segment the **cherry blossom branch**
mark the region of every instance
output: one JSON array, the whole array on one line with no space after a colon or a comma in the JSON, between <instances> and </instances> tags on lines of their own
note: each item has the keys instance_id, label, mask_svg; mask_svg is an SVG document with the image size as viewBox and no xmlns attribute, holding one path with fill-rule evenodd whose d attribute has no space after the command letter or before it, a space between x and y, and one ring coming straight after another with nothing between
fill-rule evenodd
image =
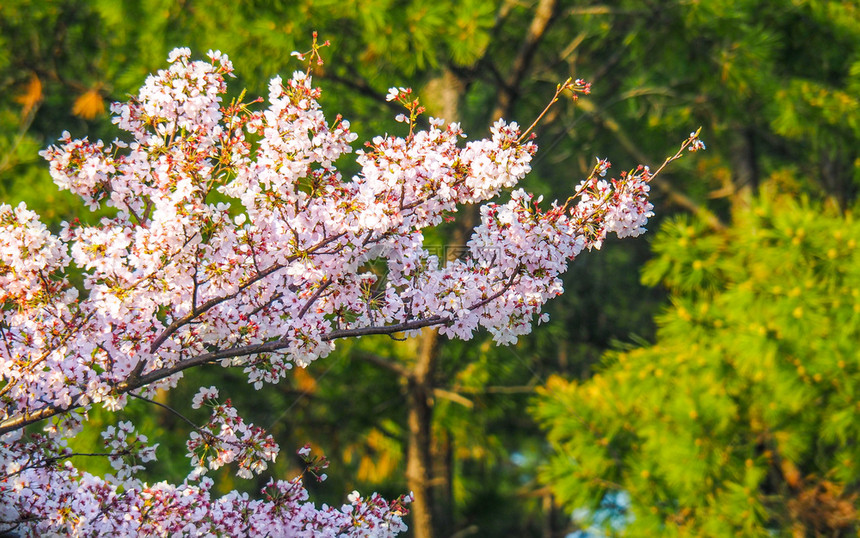
<instances>
[{"instance_id":1,"label":"cherry blossom branch","mask_svg":"<svg viewBox=\"0 0 860 538\"><path fill-rule=\"evenodd\" d=\"M543 110L527 129L519 137L518 142L522 143L526 140L528 136L544 117L547 113L558 100L559 96L566 90L570 90L575 101L578 93L590 94L590 84L580 79L575 80L570 76L564 83L558 84L555 93Z\"/></svg>"},{"instance_id":2,"label":"cherry blossom branch","mask_svg":"<svg viewBox=\"0 0 860 538\"><path fill-rule=\"evenodd\" d=\"M279 351L289 346L289 341L277 340L276 341L232 348L206 353L184 360L177 364L145 374L116 385L115 390L117 394L123 394L150 384L193 367L224 360ZM401 323L395 325L368 327L333 331L320 338L324 341L376 334L388 334L412 330L445 323L450 321L437 316L425 319ZM0 435L23 428L29 425L51 417L80 407L80 396L75 396L68 408L50 405L33 412L27 411L17 417L0 422Z\"/></svg>"},{"instance_id":3,"label":"cherry blossom branch","mask_svg":"<svg viewBox=\"0 0 860 538\"><path fill-rule=\"evenodd\" d=\"M82 425L86 415L73 410L101 403L113 411L127 405L127 394L179 413L138 393L137 388L168 388L185 370L212 363L244 369L255 388L280 381L293 365L305 366L332 353L335 340L376 334L399 335L434 326L447 337L467 339L483 327L500 344L510 344L548 318L540 309L561 291L560 273L585 249L599 249L608 232L623 237L640 235L652 214L648 181L688 150L703 148L696 132L653 174L645 167L604 180L610 162L601 159L571 199L546 211L522 189L512 191L508 203L486 203L467 247L472 258L444 263L424 245L423 230L450 219L461 204L482 204L515 185L531 171L534 131L564 90L585 93L589 85L579 80L561 83L548 106L523 133L515 122L496 121L488 138L463 142L460 125L431 117L425 130L417 129L422 108L406 88L390 88L387 98L408 108L409 135L374 137L355 159L361 171L347 182L333 166L356 139L345 119L325 120L309 70L271 81L267 108L252 112L241 98L224 107L221 102L233 67L224 54L209 51L209 61L191 61L189 49L175 49L168 58L170 68L148 78L138 97L112 107L118 127L131 135L133 142L73 140L67 133L45 152L54 180L96 209L109 199L120 215L94 226L70 225L54 236L27 207L0 204L0 286L4 315L0 322L3 417L0 427L0 467L14 472L37 449L49 455L62 452L62 439ZM68 464L26 469L11 480L52 494L19 502L0 486L0 503L13 502L20 517L61 518L77 534L117 534L112 515L137 502L147 506L128 528L146 536L188 532L188 521L161 510L178 498L189 506L208 507L211 480L150 488L132 476L155 452L129 422L102 434L113 448L136 447L137 454L109 454L117 475L99 482ZM292 535L285 525L357 536L374 527L402 533L402 504L352 493L343 512L311 510L312 527L294 518L305 493L298 480L267 485L266 501L238 501L235 525L214 521L206 507L195 524L200 534L251 534L255 524L248 514L264 512L265 532ZM196 472L238 461L240 477L262 471L279 451L262 429L244 423L228 402L218 403L216 387L202 388L191 404L213 407L209 423L193 430L187 445ZM76 495L113 499L108 504L85 506L99 521L57 513L52 501ZM528 39L539 39L557 5L556 0L543 0ZM71 266L85 271L84 299L63 276ZM57 415L44 436L23 436L23 427ZM377 358L363 359L409 380L406 367ZM468 397L439 389L435 395L470 406ZM206 201L213 188L231 202ZM389 272L381 279L374 267L381 259ZM308 60L320 62L316 37ZM167 501L149 504L152 495ZM285 514L280 520L264 510Z\"/></svg>"},{"instance_id":4,"label":"cherry blossom branch","mask_svg":"<svg viewBox=\"0 0 860 538\"><path fill-rule=\"evenodd\" d=\"M726 231L726 225L715 215L705 207L699 204L669 183L665 177L660 176L653 179L652 185L658 189L668 197L671 202L702 218L711 228L717 231ZM597 108L591 101L583 100L580 104L580 108L590 115L594 122L612 132L621 146L629 153L640 162L648 162L647 156L634 143L618 123L603 111L598 112Z\"/></svg>"},{"instance_id":5,"label":"cherry blossom branch","mask_svg":"<svg viewBox=\"0 0 860 538\"><path fill-rule=\"evenodd\" d=\"M154 353L168 338L180 328L198 317L210 309L224 302L232 299L238 296L253 284L265 278L286 266L285 264L277 263L258 273L244 283L240 284L236 292L211 299L200 305L184 316L175 320L156 337L150 348L150 353ZM341 233L327 238L321 241L316 245L310 249L311 253L338 239L346 234ZM287 258L287 262L293 261L299 259L300 255L296 254Z\"/></svg>"},{"instance_id":6,"label":"cherry blossom branch","mask_svg":"<svg viewBox=\"0 0 860 538\"><path fill-rule=\"evenodd\" d=\"M54 346L47 349L36 359L30 362L27 367L28 371L35 371L35 368L47 360L51 353L62 346L67 344L69 340L75 336L76 332L82 329L93 317L93 313L89 313L84 316L77 316L74 318L78 325L71 326L67 323L65 328L66 332L62 335L60 339ZM0 388L0 398L16 387L17 383L9 381L6 385ZM7 349L10 357L14 355Z\"/></svg>"},{"instance_id":7,"label":"cherry blossom branch","mask_svg":"<svg viewBox=\"0 0 860 538\"><path fill-rule=\"evenodd\" d=\"M134 377L130 377L126 382L116 384L115 388L116 394L124 394L163 379L190 368L227 359L277 352L289 346L289 342L281 340L220 350L199 355L182 361L172 366ZM320 340L327 341L372 335L393 334L410 331L426 327L451 323L451 319L436 315L423 319L404 322L391 325L375 326L335 330L321 336ZM0 422L0 435L20 429L26 426L79 407L80 395L73 398L72 404L66 408L50 405L33 412L27 411L19 416ZM478 309L504 294L514 284L515 271L504 287L487 298L468 307L469 311Z\"/></svg>"},{"instance_id":8,"label":"cherry blossom branch","mask_svg":"<svg viewBox=\"0 0 860 538\"><path fill-rule=\"evenodd\" d=\"M325 290L331 285L333 281L329 278L324 278L322 282L319 283L316 291L312 297L308 299L306 303L299 312L298 318L302 318L308 311L311 307L320 297Z\"/></svg>"},{"instance_id":9,"label":"cherry blossom branch","mask_svg":"<svg viewBox=\"0 0 860 538\"><path fill-rule=\"evenodd\" d=\"M520 273L522 269L522 265L518 265L516 269L512 272L510 277L507 282L503 287L503 288L484 299L468 307L469 310L475 310L484 306L503 295L515 283L515 279Z\"/></svg>"},{"instance_id":10,"label":"cherry blossom branch","mask_svg":"<svg viewBox=\"0 0 860 538\"><path fill-rule=\"evenodd\" d=\"M15 471L0 474L0 482L4 482L31 469L45 468L63 460L75 457L111 457L126 456L131 454L130 449L117 452L71 452L45 458L31 463L27 463Z\"/></svg>"}]
</instances>

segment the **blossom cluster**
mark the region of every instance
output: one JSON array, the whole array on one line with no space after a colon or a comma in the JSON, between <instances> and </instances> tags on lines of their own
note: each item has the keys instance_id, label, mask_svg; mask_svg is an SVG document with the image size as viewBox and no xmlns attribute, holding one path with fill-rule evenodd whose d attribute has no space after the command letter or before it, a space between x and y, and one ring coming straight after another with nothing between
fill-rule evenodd
<instances>
[{"instance_id":1,"label":"blossom cluster","mask_svg":"<svg viewBox=\"0 0 860 538\"><path fill-rule=\"evenodd\" d=\"M225 465L237 461L239 468L236 474L243 478L250 478L266 469L270 461L274 461L279 451L279 447L271 436L266 434L263 429L245 423L228 399L224 404L217 401L218 392L215 387L201 389L193 399L192 408L199 408L205 400L212 408L212 414L207 424L192 431L186 444L189 452L189 456L197 474L204 474L209 469L215 470Z\"/></svg>"},{"instance_id":2,"label":"blossom cluster","mask_svg":"<svg viewBox=\"0 0 860 538\"><path fill-rule=\"evenodd\" d=\"M406 529L402 519L411 497L405 496L389 502L374 494L365 499L353 493L341 507L317 506L310 502L300 477L289 481L270 480L257 499L235 492L219 497L212 495L213 480L192 475L181 484L174 485L166 483L146 484L135 480L116 483L110 475L103 478L77 470L67 459L74 454L60 442L39 435L26 444L16 442L17 436L8 434L0 447L0 460L4 465L4 478L0 485L0 528L30 536L110 536L123 537L152 536L240 536L338 537L395 536Z\"/></svg>"},{"instance_id":3,"label":"blossom cluster","mask_svg":"<svg viewBox=\"0 0 860 538\"><path fill-rule=\"evenodd\" d=\"M563 292L559 276L583 249L599 248L608 232L623 237L641 234L653 207L647 200L650 171L643 167L614 179L604 179L609 163L601 160L569 201L545 209L522 189L513 191L508 202L482 205L466 259L445 262L423 247L423 230L451 218L460 205L486 202L526 177L536 148L515 123L495 122L489 138L467 142L460 125L431 117L427 130L416 130L415 118L423 111L408 89L394 87L388 95L408 109L409 135L375 137L357 152L358 174L346 180L335 166L357 138L341 116L329 123L319 104L320 92L306 71L271 80L267 105L222 100L233 67L226 55L210 51L207 61L192 61L188 48L171 52L169 68L149 77L136 98L113 105L114 121L129 137L107 145L65 135L44 153L56 184L81 196L90 207L114 207L116 215L91 226L67 222L55 236L25 207L0 206L0 439L5 445L0 457L3 522L30 521L41 530L52 524L87 530L89 525L117 525L111 533L190 532L184 525L202 525L216 509L242 528L247 535L255 525L294 525L289 529L344 529L343 516L365 530L401 531L400 512L376 497L354 499L340 511L313 509L298 481L269 485L279 501L252 501L238 493L213 501L202 469L238 462L240 477L262 471L279 452L271 437L241 420L232 405L217 403L217 389L202 389L192 404L212 406L212 419L193 433L187 448L197 471L182 485L136 483L124 442L132 440L128 425L107 433L118 475L98 479L48 455L44 465L27 465L30 443L51 452L67 430L79 427L94 403L115 411L124 406L129 393L141 397L172 388L187 369L208 363L242 368L255 388L281 380L294 365L303 367L331 352L337 339L373 334L406 333L432 325L451 337L468 339L481 326L502 344L529 332L545 301ZM46 441L29 441L19 434L26 425L53 417L58 420ZM72 265L84 272L80 293L64 275ZM381 278L368 263L381 260L388 267ZM152 456L150 449L140 449L140 462ZM221 519L217 532L233 534ZM697 148L693 136L682 147Z\"/></svg>"}]
</instances>

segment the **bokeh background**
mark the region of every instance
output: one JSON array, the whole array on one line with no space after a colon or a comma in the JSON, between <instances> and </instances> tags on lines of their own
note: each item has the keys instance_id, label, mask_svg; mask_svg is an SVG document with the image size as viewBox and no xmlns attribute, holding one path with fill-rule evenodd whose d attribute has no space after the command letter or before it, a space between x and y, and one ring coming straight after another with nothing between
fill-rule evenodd
<instances>
[{"instance_id":1,"label":"bokeh background","mask_svg":"<svg viewBox=\"0 0 860 538\"><path fill-rule=\"evenodd\" d=\"M536 132L540 149L525 187L550 199L567 197L599 157L612 159L614 173L641 164L657 166L699 125L709 150L680 159L652 185L656 216L646 237L608 244L577 259L565 279L565 294L547 307L553 319L512 347L495 347L485 334L469 342L451 342L430 332L405 343L382 337L339 343L338 351L279 385L255 391L238 372L213 366L196 371L160 401L199 421L189 402L197 386L218 384L248 421L269 428L284 449L271 474L287 479L302 470L292 451L308 442L332 461L327 482L309 484L314 501L341 504L350 490L378 491L391 498L413 489L422 503L407 520L413 536L856 536L860 479L860 228L854 216L860 180L860 4L855 0L306 0L223 2L212 0L6 0L0 7L0 202L35 208L52 228L72 218L97 220L76 198L55 188L38 153L67 130L75 137L111 140L120 135L110 121L109 104L135 94L149 73L165 67L169 50L188 45L197 57L218 48L233 59L237 74L230 91L265 96L268 78L303 68L290 53L310 49L312 31L331 42L315 75L329 119L342 113L364 141L380 133L404 134L384 96L390 86L412 86L432 116L461 122L468 134L481 138L498 116L528 125L541 111L559 83L571 76L592 82L593 94L555 106ZM92 410L93 425L72 442L82 449L98 442L99 426L131 416L161 445L147 478L181 480L189 471L184 445L188 427L165 410L135 401L119 416ZM461 245L475 212L464 208L457 223L434 229L427 242ZM218 489L256 492L265 480L238 480L229 469L215 475ZM107 462L82 460L75 463L94 472L107 472ZM339 162L346 174L356 173L355 163Z\"/></svg>"}]
</instances>

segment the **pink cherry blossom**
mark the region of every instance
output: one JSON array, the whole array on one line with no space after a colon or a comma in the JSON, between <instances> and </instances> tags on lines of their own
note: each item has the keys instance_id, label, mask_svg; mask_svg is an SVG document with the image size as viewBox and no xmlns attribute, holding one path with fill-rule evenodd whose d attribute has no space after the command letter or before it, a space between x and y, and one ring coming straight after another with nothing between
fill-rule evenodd
<instances>
[{"instance_id":1,"label":"pink cherry blossom","mask_svg":"<svg viewBox=\"0 0 860 538\"><path fill-rule=\"evenodd\" d=\"M189 406L212 408L208 423L196 427L187 442L192 471L182 484L147 484L136 478L144 463L155 458L155 447L128 422L104 431L105 453L115 472L100 478L74 468L64 439L83 428L92 405L121 410L129 397L147 399L158 390L170 390L193 367L211 363L242 370L255 389L281 380L295 364L302 368L330 354L339 339L372 334L408 333L431 325L450 338L470 339L481 327L504 345L531 331L533 321L548 322L542 305L563 292L560 276L583 250L599 249L608 232L623 237L642 234L653 207L648 201L650 170L642 166L615 179L605 179L610 163L602 159L567 201L544 206L521 188L502 196L529 173L536 147L514 122L496 121L486 139L466 141L460 125L432 118L427 130L415 130L415 118L422 110L408 88L392 87L387 98L407 107L408 136L377 136L356 152L359 174L345 179L334 164L351 151L356 136L344 118L327 119L318 102L321 93L307 72L271 79L267 104L223 102L232 65L225 54L209 51L208 61L192 61L190 49L171 51L168 68L149 77L135 98L113 105L114 123L127 134L125 142L74 140L67 133L44 153L56 184L77 194L91 207L112 206L117 214L94 225L66 223L53 235L26 206L0 205L0 463L0 530L15 528L31 537L50 533L76 535L387 536L401 533L408 496L391 502L353 492L341 508L313 506L299 479L270 482L258 500L236 492L215 499L205 471L232 464L243 478L262 473L280 452L271 435L243 420L216 387L201 388ZM445 262L424 247L422 230L451 218L461 204L480 204L480 221L468 241L466 258ZM65 277L72 264L84 273L82 294ZM49 419L44 435L23 435L23 427ZM374 259L388 264L384 278L365 268ZM704 147L694 132L671 161L684 150ZM558 87L587 93L588 84L579 80ZM324 479L318 460L309 461L309 474ZM230 201L212 202L213 191Z\"/></svg>"}]
</instances>

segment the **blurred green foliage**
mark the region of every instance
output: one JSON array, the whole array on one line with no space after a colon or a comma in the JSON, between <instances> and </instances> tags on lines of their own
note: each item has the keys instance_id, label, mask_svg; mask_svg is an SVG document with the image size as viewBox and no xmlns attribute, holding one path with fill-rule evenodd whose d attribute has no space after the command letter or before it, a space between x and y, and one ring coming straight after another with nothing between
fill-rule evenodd
<instances>
[{"instance_id":1,"label":"blurred green foliage","mask_svg":"<svg viewBox=\"0 0 860 538\"><path fill-rule=\"evenodd\" d=\"M544 469L543 478L570 509L586 507L598 515L600 501L609 493L626 492L631 506L617 512L626 534L637 536L776 536L853 536L858 529L856 505L860 471L860 424L856 419L860 403L860 358L857 346L860 333L860 227L850 212L765 189L750 209L738 213L733 227L725 233L709 232L702 223L682 216L666 223L654 240L655 257L643 271L643 280L650 285L664 284L670 291L671 305L659 316L656 343L641 348L607 353L597 374L585 382L570 382L556 376L545 385L533 411L546 428L556 452Z\"/></svg>"},{"instance_id":2,"label":"blurred green foliage","mask_svg":"<svg viewBox=\"0 0 860 538\"><path fill-rule=\"evenodd\" d=\"M746 535L851 536L857 531L856 421L858 288L856 245L858 229L847 208L855 207L860 168L858 79L860 55L860 19L856 2L715 1L655 7L648 33L631 26L620 73L637 75L622 83L631 96L638 86L645 99L629 99L618 123L640 118L659 131L696 117L704 123L710 150L697 164L696 181L683 190L722 215L727 230L715 231L703 219L675 218L664 224L653 244L654 259L644 268L643 283L668 289L672 307L655 318L659 327L655 343L636 349L628 344L606 354L596 376L573 382L570 375L555 377L545 384L532 410L548 432L555 451L541 475L586 535L590 525L629 535ZM637 70L633 64L647 55L649 62Z\"/></svg>"}]
</instances>

